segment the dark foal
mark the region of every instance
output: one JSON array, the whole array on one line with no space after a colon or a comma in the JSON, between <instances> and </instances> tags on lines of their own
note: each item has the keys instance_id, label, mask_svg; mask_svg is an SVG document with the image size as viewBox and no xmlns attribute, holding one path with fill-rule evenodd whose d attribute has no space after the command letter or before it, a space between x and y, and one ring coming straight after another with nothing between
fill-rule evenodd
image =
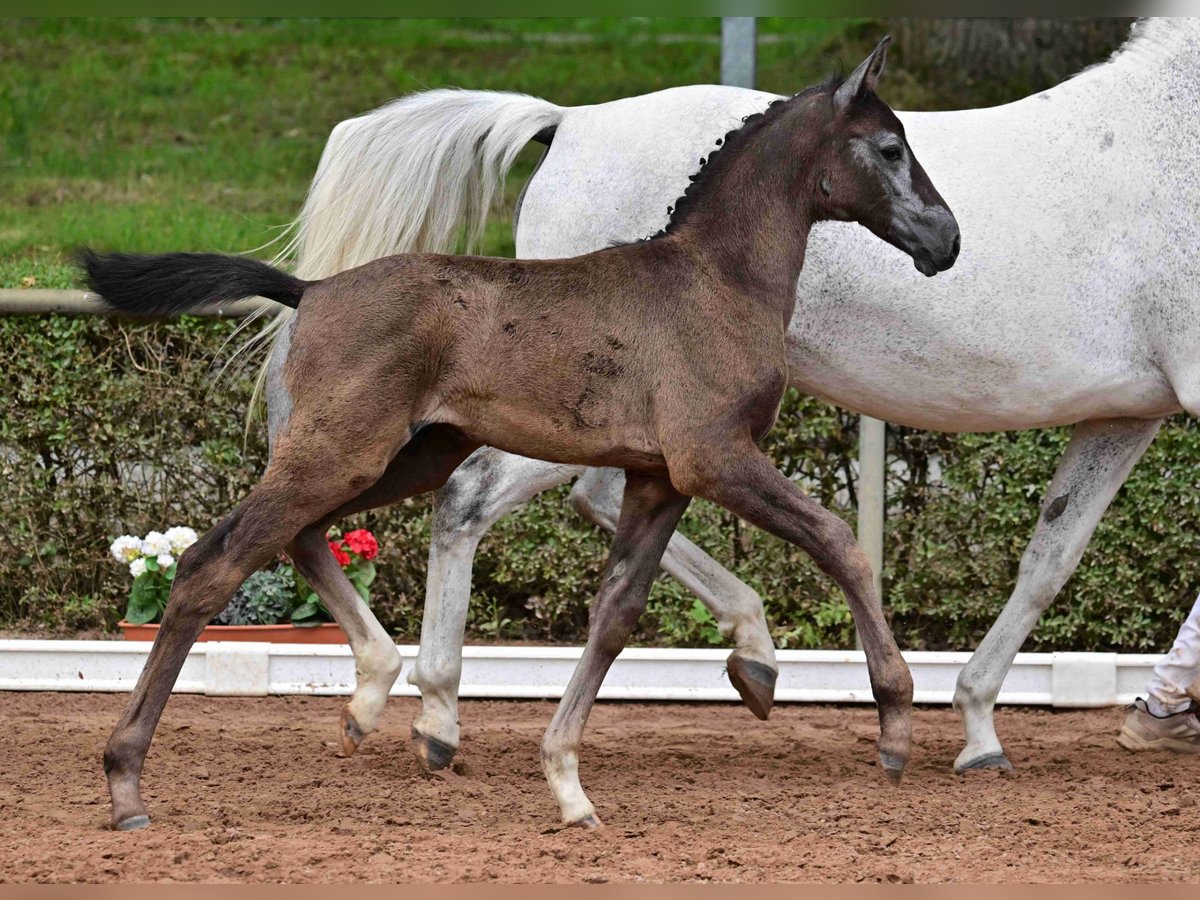
<instances>
[{"instance_id":1,"label":"dark foal","mask_svg":"<svg viewBox=\"0 0 1200 900\"><path fill-rule=\"evenodd\" d=\"M138 780L156 725L187 652L204 625L225 606L241 581L284 548L321 570L321 534L341 517L436 488L482 443L545 460L625 468L628 482L616 537L594 608L588 646L543 744L543 763L566 821L592 824L596 817L577 777L577 747L601 681L635 626L667 541L692 497L704 497L807 551L846 593L861 638L882 726L878 747L883 769L897 781L910 755L912 679L885 622L867 562L846 523L804 495L755 445L772 427L787 379L784 343L810 226L823 219L855 220L908 253L926 275L950 267L958 251L958 225L908 148L900 123L873 90L885 56L886 41L845 81L813 88L775 106L731 134L677 207L669 227L652 239L567 260L535 261L420 255L388 257L318 282L305 282L250 260L208 255L131 256L83 254L90 285L113 309L170 312L258 293L298 308L284 376L294 404L263 479L237 509L184 554L151 656L104 754L116 828L135 828L149 823Z\"/></svg>"}]
</instances>

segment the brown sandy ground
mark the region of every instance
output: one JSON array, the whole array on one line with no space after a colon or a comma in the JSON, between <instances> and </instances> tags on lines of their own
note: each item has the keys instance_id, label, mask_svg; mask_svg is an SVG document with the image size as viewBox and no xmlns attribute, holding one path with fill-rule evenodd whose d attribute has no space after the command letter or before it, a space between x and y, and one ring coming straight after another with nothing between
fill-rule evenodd
<instances>
[{"instance_id":1,"label":"brown sandy ground","mask_svg":"<svg viewBox=\"0 0 1200 900\"><path fill-rule=\"evenodd\" d=\"M593 715L581 763L584 783L607 826L594 832L558 828L555 808L539 769L538 743L554 707L550 702L464 702L463 745L454 772L425 776L409 752L407 733L417 702L394 699L381 728L352 760L335 755L339 698L234 699L175 696L168 707L147 764L144 788L155 824L146 831L121 835L104 829L109 809L99 760L103 743L126 699L125 695L6 693L0 695L4 740L0 770L0 880L437 881L1065 881L1200 880L1200 767L1196 758L1124 752L1113 742L1124 711L1001 710L998 727L1018 771L957 777L948 768L959 747L959 719L949 708L917 711L918 755L902 787L889 787L874 763L875 718L872 708L795 705L777 708L766 724L735 705L600 704Z\"/></svg>"}]
</instances>

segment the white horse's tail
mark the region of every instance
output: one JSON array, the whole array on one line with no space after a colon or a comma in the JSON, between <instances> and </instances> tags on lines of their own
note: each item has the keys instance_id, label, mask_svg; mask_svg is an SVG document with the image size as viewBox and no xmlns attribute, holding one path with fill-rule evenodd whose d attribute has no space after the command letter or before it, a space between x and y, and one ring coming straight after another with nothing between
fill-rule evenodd
<instances>
[{"instance_id":1,"label":"white horse's tail","mask_svg":"<svg viewBox=\"0 0 1200 900\"><path fill-rule=\"evenodd\" d=\"M492 206L503 196L504 178L520 150L537 135L560 124L566 110L541 99L518 93L442 89L409 95L359 117L338 123L329 136L303 207L281 252L274 258L277 265L296 255L295 276L316 280L378 258L402 252L449 252L459 247L470 252L477 244ZM275 335L293 312L284 308L267 327L239 349L239 355ZM259 375L256 397L266 368Z\"/></svg>"},{"instance_id":2,"label":"white horse's tail","mask_svg":"<svg viewBox=\"0 0 1200 900\"><path fill-rule=\"evenodd\" d=\"M462 236L469 250L481 236L490 207L502 194L504 179L518 152L538 133L558 125L566 110L549 102L522 94L444 89L409 95L362 116L339 123L329 137L287 252L297 251L296 276L314 280L397 252L448 252Z\"/></svg>"}]
</instances>

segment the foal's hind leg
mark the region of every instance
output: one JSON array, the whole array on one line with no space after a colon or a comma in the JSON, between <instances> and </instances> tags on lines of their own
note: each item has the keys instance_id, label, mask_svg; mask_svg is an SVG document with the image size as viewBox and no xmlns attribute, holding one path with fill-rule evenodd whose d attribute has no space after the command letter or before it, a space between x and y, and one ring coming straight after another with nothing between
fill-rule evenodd
<instances>
[{"instance_id":1,"label":"foal's hind leg","mask_svg":"<svg viewBox=\"0 0 1200 900\"><path fill-rule=\"evenodd\" d=\"M745 704L756 717L766 720L772 707L778 671L775 652L759 595L682 534L675 532L662 558L662 568L698 597L714 616L722 635L733 640L735 647L727 662L728 676ZM613 533L619 519L623 474L619 469L588 469L576 483L570 494L571 505L587 519Z\"/></svg>"},{"instance_id":2,"label":"foal's hind leg","mask_svg":"<svg viewBox=\"0 0 1200 900\"><path fill-rule=\"evenodd\" d=\"M311 529L301 533L287 550L297 568L313 588L347 636L355 660L356 682L353 697L342 715L342 748L345 755L352 754L364 734L373 729L401 667L401 660L395 645L334 559L322 531ZM269 445L273 452L287 425L293 402L284 377L284 369L297 319L293 315L281 327L273 344L265 375L264 387L267 409Z\"/></svg>"},{"instance_id":3,"label":"foal's hind leg","mask_svg":"<svg viewBox=\"0 0 1200 900\"><path fill-rule=\"evenodd\" d=\"M599 592L593 604L587 645L542 742L543 766L552 791L559 804L563 821L590 827L600 824L592 805L580 785L578 774L578 752L586 722L603 680L614 659L624 647L646 605L648 595L665 547L691 499L677 492L666 478L627 473L621 514Z\"/></svg>"},{"instance_id":4,"label":"foal's hind leg","mask_svg":"<svg viewBox=\"0 0 1200 900\"><path fill-rule=\"evenodd\" d=\"M275 459L263 479L233 513L206 534L180 557L169 601L155 643L125 711L105 747L104 762L113 804L112 824L122 831L146 826L150 821L139 790L140 774L158 721L190 647L206 624L223 609L244 579L275 556L301 528L317 519L382 474L388 455L366 448L350 458L342 455L336 446L326 445L332 452L322 455L282 454Z\"/></svg>"},{"instance_id":5,"label":"foal's hind leg","mask_svg":"<svg viewBox=\"0 0 1200 900\"><path fill-rule=\"evenodd\" d=\"M1042 614L1075 570L1098 523L1132 468L1158 432L1162 420L1125 420L1084 422L1077 425L1051 483L1033 536L1021 559L1017 583L1008 602L959 675L953 702L966 728L966 744L954 764L957 772L983 768L1012 768L995 733L992 709L1015 656Z\"/></svg>"}]
</instances>

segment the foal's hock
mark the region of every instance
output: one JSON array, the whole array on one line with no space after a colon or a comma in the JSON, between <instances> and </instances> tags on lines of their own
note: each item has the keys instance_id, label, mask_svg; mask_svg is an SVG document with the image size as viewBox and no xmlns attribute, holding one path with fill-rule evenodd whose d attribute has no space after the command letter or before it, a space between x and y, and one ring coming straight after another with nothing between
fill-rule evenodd
<instances>
[{"instance_id":1,"label":"foal's hock","mask_svg":"<svg viewBox=\"0 0 1200 900\"><path fill-rule=\"evenodd\" d=\"M883 770L897 782L910 755L912 679L883 618L870 567L845 523L808 498L773 466L756 445L773 424L787 379L784 339L811 224L829 218L857 221L911 255L917 267L930 276L953 265L960 239L954 218L911 153L898 120L873 91L885 57L885 41L847 80L809 89L747 121L708 162L663 232L647 240L571 259L538 261L423 255L390 256L320 281L305 282L243 259L193 254L152 257L83 255L89 282L113 308L143 313L156 307L174 311L269 291L298 307L284 378L294 403L262 481L232 513L183 555L153 652L104 754L116 828L134 828L149 823L139 789L141 767L159 716L191 643L247 576L283 549L315 568L322 567L321 535L346 515L437 488L481 444L545 460L625 468L625 496L615 541L594 608L588 645L543 743L543 764L565 821L591 825L599 821L579 782L577 755L586 719L607 670L634 628L668 539L693 496L704 497L805 550L844 589L862 640L881 723L879 750ZM348 730L375 727L355 720L351 709Z\"/></svg>"}]
</instances>

